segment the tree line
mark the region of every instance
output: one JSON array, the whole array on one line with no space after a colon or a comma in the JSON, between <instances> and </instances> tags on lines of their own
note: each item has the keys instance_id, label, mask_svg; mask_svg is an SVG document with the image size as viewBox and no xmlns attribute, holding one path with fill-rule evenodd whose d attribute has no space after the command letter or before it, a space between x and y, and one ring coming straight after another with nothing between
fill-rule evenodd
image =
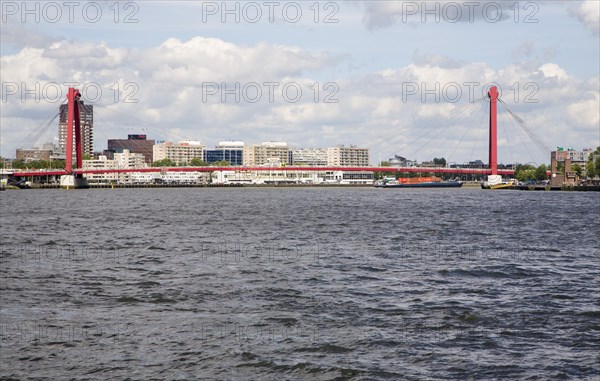
<instances>
[{"instance_id":1,"label":"tree line","mask_svg":"<svg viewBox=\"0 0 600 381\"><path fill-rule=\"evenodd\" d=\"M66 164L65 165L65 160L37 160L26 162L23 160L12 160L11 168L18 169L64 169ZM5 167L5 159L2 159L2 166Z\"/></svg>"}]
</instances>

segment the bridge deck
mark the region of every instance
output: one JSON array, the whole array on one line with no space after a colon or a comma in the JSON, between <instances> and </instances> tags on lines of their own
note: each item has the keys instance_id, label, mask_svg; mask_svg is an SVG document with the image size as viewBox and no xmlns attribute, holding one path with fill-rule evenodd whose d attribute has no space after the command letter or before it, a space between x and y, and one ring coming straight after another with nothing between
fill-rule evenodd
<instances>
[{"instance_id":1,"label":"bridge deck","mask_svg":"<svg viewBox=\"0 0 600 381\"><path fill-rule=\"evenodd\" d=\"M358 172L391 172L414 173L438 173L461 174L491 174L490 168L433 168L411 167L305 167L297 166L275 167L237 166L214 167L208 166L201 167L157 167L126 169L99 169L89 170L77 169L72 172L76 174L97 174L120 173L148 173L171 172L202 172L225 171L259 171L263 172L276 171L335 171ZM14 172L12 176L23 177L46 176L64 175L69 174L64 170L39 170L37 171L28 171ZM498 170L498 174L503 175L513 175L515 170Z\"/></svg>"}]
</instances>

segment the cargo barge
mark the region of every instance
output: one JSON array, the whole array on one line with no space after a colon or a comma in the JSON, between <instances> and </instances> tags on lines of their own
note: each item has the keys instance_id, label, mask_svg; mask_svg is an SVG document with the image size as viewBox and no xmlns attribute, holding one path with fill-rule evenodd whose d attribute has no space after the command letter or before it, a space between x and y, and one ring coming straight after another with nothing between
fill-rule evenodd
<instances>
[{"instance_id":1,"label":"cargo barge","mask_svg":"<svg viewBox=\"0 0 600 381\"><path fill-rule=\"evenodd\" d=\"M462 187L463 183L459 181L443 181L439 178L433 177L419 177L417 178L402 178L398 179L392 178L385 178L375 184L375 187L384 188L458 188Z\"/></svg>"}]
</instances>

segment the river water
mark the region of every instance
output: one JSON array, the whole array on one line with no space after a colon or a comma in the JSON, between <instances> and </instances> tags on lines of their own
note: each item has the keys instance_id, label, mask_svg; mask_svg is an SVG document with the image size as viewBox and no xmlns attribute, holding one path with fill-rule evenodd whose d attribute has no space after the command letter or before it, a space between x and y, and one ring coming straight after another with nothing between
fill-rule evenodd
<instances>
[{"instance_id":1,"label":"river water","mask_svg":"<svg viewBox=\"0 0 600 381\"><path fill-rule=\"evenodd\" d=\"M564 379L591 380L600 378L600 256L599 252L600 208L598 193L490 191L476 189L264 188L190 188L182 189L30 190L1 192L0 352L0 378L30 379L307 380L409 380L482 379L531 380Z\"/></svg>"}]
</instances>

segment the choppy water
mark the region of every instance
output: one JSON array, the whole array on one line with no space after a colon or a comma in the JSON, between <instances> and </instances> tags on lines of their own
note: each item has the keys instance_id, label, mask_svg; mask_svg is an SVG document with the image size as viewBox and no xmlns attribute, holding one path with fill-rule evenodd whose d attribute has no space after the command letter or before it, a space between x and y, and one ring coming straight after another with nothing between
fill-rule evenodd
<instances>
[{"instance_id":1,"label":"choppy water","mask_svg":"<svg viewBox=\"0 0 600 381\"><path fill-rule=\"evenodd\" d=\"M597 193L527 192L469 190L349 189L147 189L60 191L7 191L1 193L1 245L0 377L20 379L225 379L238 380L516 379L596 379L600 378L599 223L600 201Z\"/></svg>"}]
</instances>

